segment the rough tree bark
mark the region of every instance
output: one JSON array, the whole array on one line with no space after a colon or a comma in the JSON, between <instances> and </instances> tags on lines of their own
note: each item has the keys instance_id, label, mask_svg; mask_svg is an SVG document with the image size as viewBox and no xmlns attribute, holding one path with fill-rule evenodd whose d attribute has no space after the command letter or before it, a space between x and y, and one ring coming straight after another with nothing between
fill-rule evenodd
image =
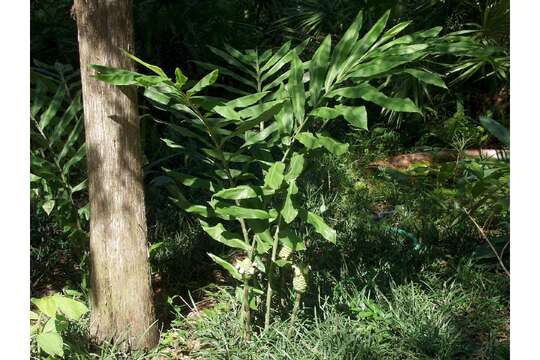
<instances>
[{"instance_id":1,"label":"rough tree bark","mask_svg":"<svg viewBox=\"0 0 540 360\"><path fill-rule=\"evenodd\" d=\"M130 87L118 88L93 79L89 64L97 64L134 70L133 62L122 54L120 49L133 50L132 0L75 0L74 11L77 20L88 167L90 207L91 313L90 335L97 342L114 340L131 349L151 348L160 340L154 310L147 246L145 213L140 150L139 125L136 90Z\"/></svg>"}]
</instances>

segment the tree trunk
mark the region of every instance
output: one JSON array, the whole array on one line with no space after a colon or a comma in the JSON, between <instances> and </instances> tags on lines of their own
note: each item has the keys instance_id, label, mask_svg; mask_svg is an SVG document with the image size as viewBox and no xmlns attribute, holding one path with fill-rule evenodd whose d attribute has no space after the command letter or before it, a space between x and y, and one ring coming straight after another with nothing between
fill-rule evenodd
<instances>
[{"instance_id":1,"label":"tree trunk","mask_svg":"<svg viewBox=\"0 0 540 360\"><path fill-rule=\"evenodd\" d=\"M157 344L159 336L154 309L147 246L145 213L140 148L139 125L136 90L131 87L115 87L93 79L89 64L97 64L134 70L134 64L119 49L133 50L132 0L75 0L74 11L77 19L88 169L90 206L91 314L90 336L97 342L112 340L127 348L136 349L151 348Z\"/></svg>"}]
</instances>

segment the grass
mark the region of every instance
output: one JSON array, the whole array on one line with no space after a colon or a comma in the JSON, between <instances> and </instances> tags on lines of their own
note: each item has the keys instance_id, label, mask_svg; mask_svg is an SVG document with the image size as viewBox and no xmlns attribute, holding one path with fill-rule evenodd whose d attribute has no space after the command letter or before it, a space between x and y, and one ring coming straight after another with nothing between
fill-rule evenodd
<instances>
[{"instance_id":1,"label":"grass","mask_svg":"<svg viewBox=\"0 0 540 360\"><path fill-rule=\"evenodd\" d=\"M331 295L317 298L316 306L303 308L301 317L290 333L289 323L286 319L276 321L268 332L259 332L247 343L242 340L237 319L238 307L232 296L223 289L213 294L220 299L219 306L202 312L198 317L179 317L172 329L163 335L162 339L173 339L161 352L172 353L177 349L181 349L192 358L201 359L413 359L508 359L507 300L499 298L488 284L493 281L492 276L479 269L470 261L456 270L458 274L448 279L444 273L428 273L424 275L424 283L410 282L399 285L392 284L387 293L374 289L358 289L345 280L338 283L333 287Z\"/></svg>"}]
</instances>

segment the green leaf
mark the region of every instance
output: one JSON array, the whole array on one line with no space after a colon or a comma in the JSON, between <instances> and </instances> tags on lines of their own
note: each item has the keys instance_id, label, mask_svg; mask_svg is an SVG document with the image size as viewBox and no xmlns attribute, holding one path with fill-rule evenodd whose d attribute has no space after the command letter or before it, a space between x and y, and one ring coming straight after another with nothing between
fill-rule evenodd
<instances>
[{"instance_id":1,"label":"green leaf","mask_svg":"<svg viewBox=\"0 0 540 360\"><path fill-rule=\"evenodd\" d=\"M89 311L85 304L81 302L72 299L58 294L55 294L53 297L55 302L62 313L68 318L72 320L77 321L86 313Z\"/></svg>"},{"instance_id":2,"label":"green leaf","mask_svg":"<svg viewBox=\"0 0 540 360\"><path fill-rule=\"evenodd\" d=\"M260 80L261 82L265 82L268 78L275 74L288 63L291 61L292 54L296 51L293 49L287 54L281 58L267 71L261 76Z\"/></svg>"},{"instance_id":3,"label":"green leaf","mask_svg":"<svg viewBox=\"0 0 540 360\"><path fill-rule=\"evenodd\" d=\"M90 65L91 68L96 71L95 75L93 77L98 80L117 86L138 85L136 78L141 76L142 74L132 71L122 69L118 69L100 65Z\"/></svg>"},{"instance_id":4,"label":"green leaf","mask_svg":"<svg viewBox=\"0 0 540 360\"><path fill-rule=\"evenodd\" d=\"M32 103L31 106L31 117L35 117L45 104L47 97L47 87L43 81L38 81L35 89L31 94Z\"/></svg>"},{"instance_id":5,"label":"green leaf","mask_svg":"<svg viewBox=\"0 0 540 360\"><path fill-rule=\"evenodd\" d=\"M257 243L257 252L260 254L265 254L268 250L272 248L273 242L273 238L269 230L270 226L268 220L246 220L249 227L254 233L254 237Z\"/></svg>"},{"instance_id":6,"label":"green leaf","mask_svg":"<svg viewBox=\"0 0 540 360\"><path fill-rule=\"evenodd\" d=\"M357 41L363 20L363 15L362 11L359 11L355 19L343 36L334 49L331 61L331 65L326 78L325 84L325 88L329 90L336 77L342 70L346 59L350 55L354 45Z\"/></svg>"},{"instance_id":7,"label":"green leaf","mask_svg":"<svg viewBox=\"0 0 540 360\"><path fill-rule=\"evenodd\" d=\"M351 72L347 75L349 77L366 78L371 77L385 73L399 66L410 62L424 55L421 51L407 55L393 56L383 54L379 57L373 60L359 65L353 68Z\"/></svg>"},{"instance_id":8,"label":"green leaf","mask_svg":"<svg viewBox=\"0 0 540 360\"><path fill-rule=\"evenodd\" d=\"M267 173L264 180L265 186L276 190L280 188L284 178L283 174L285 169L285 165L283 162L279 161L272 164Z\"/></svg>"},{"instance_id":9,"label":"green leaf","mask_svg":"<svg viewBox=\"0 0 540 360\"><path fill-rule=\"evenodd\" d=\"M226 106L234 108L244 108L252 105L255 104L263 98L270 93L267 91L263 91L265 92L261 92L248 95L237 98L226 103L225 104Z\"/></svg>"},{"instance_id":10,"label":"green leaf","mask_svg":"<svg viewBox=\"0 0 540 360\"><path fill-rule=\"evenodd\" d=\"M411 21L405 21L400 23L399 23L390 29L386 31L382 37L380 39L374 46L373 44L373 48L376 48L382 44L386 43L389 40L401 32L406 28L413 22Z\"/></svg>"},{"instance_id":11,"label":"green leaf","mask_svg":"<svg viewBox=\"0 0 540 360\"><path fill-rule=\"evenodd\" d=\"M213 197L232 200L237 200L253 198L257 197L262 193L259 191L253 186L247 185L240 185L235 187L221 190L213 195Z\"/></svg>"},{"instance_id":12,"label":"green leaf","mask_svg":"<svg viewBox=\"0 0 540 360\"><path fill-rule=\"evenodd\" d=\"M210 216L210 214L213 214L212 209L209 209L209 207L201 205L192 205L185 208L185 211L189 213L193 213L201 216L206 218ZM227 217L221 217L226 220L229 218Z\"/></svg>"},{"instance_id":13,"label":"green leaf","mask_svg":"<svg viewBox=\"0 0 540 360\"><path fill-rule=\"evenodd\" d=\"M239 112L242 118L247 119L252 118L256 118L261 121L260 117L269 112L273 110L272 115L279 111L285 99L280 99L276 100L270 101L251 106L240 111Z\"/></svg>"},{"instance_id":14,"label":"green leaf","mask_svg":"<svg viewBox=\"0 0 540 360\"><path fill-rule=\"evenodd\" d=\"M87 178L80 183L71 189L72 194L73 193L77 193L75 192L81 191L87 188L88 180Z\"/></svg>"},{"instance_id":15,"label":"green leaf","mask_svg":"<svg viewBox=\"0 0 540 360\"><path fill-rule=\"evenodd\" d=\"M40 117L39 126L43 131L55 116L59 110L65 97L65 86L59 86L55 94L46 110L42 114Z\"/></svg>"},{"instance_id":16,"label":"green leaf","mask_svg":"<svg viewBox=\"0 0 540 360\"><path fill-rule=\"evenodd\" d=\"M230 70L226 68L203 62L197 61L192 61L198 65L202 68L207 70L211 70L218 69L221 75L229 77L244 84L252 89L257 90L257 83L253 80L249 80ZM229 91L234 93L247 94L247 92L233 87L215 83L215 87L221 87Z\"/></svg>"},{"instance_id":17,"label":"green leaf","mask_svg":"<svg viewBox=\"0 0 540 360\"><path fill-rule=\"evenodd\" d=\"M124 50L122 50L124 54L133 60L140 64L149 69L163 78L168 79L168 78L164 71L160 68L158 66L152 65L143 61L134 55Z\"/></svg>"},{"instance_id":18,"label":"green leaf","mask_svg":"<svg viewBox=\"0 0 540 360\"><path fill-rule=\"evenodd\" d=\"M280 133L290 135L292 132L294 125L294 116L292 110L292 105L290 101L287 101L280 112L274 116L275 117Z\"/></svg>"},{"instance_id":19,"label":"green leaf","mask_svg":"<svg viewBox=\"0 0 540 360\"><path fill-rule=\"evenodd\" d=\"M52 296L46 296L48 297L39 298L35 298L31 299L31 302L36 305L41 312L46 315L50 318L55 318L56 316L57 305Z\"/></svg>"},{"instance_id":20,"label":"green leaf","mask_svg":"<svg viewBox=\"0 0 540 360\"><path fill-rule=\"evenodd\" d=\"M235 218L252 219L269 219L273 216L266 211L258 209L240 207L240 206L227 205L220 202L215 208L215 212L220 215L226 215L231 216Z\"/></svg>"},{"instance_id":21,"label":"green leaf","mask_svg":"<svg viewBox=\"0 0 540 360\"><path fill-rule=\"evenodd\" d=\"M307 149L314 149L318 148L322 146L323 145L318 142L318 140L312 133L308 132L302 132L297 135L296 138L299 142L303 144Z\"/></svg>"},{"instance_id":22,"label":"green leaf","mask_svg":"<svg viewBox=\"0 0 540 360\"><path fill-rule=\"evenodd\" d=\"M86 155L86 147L84 143L83 143L77 151L66 163L63 167L62 171L63 171L64 175L69 175L69 171L72 166L75 165L83 159Z\"/></svg>"},{"instance_id":23,"label":"green leaf","mask_svg":"<svg viewBox=\"0 0 540 360\"><path fill-rule=\"evenodd\" d=\"M295 181L290 181L284 205L280 213L287 224L291 223L295 219L298 214L298 210L294 206L292 196L298 192L298 189Z\"/></svg>"},{"instance_id":24,"label":"green leaf","mask_svg":"<svg viewBox=\"0 0 540 360\"><path fill-rule=\"evenodd\" d=\"M265 140L266 139L271 135L277 131L279 125L276 123L272 123L261 131L257 132L252 132L250 131L245 133L245 143L242 145L242 149L243 148L247 146L255 144Z\"/></svg>"},{"instance_id":25,"label":"green leaf","mask_svg":"<svg viewBox=\"0 0 540 360\"><path fill-rule=\"evenodd\" d=\"M352 53L351 57L355 57L358 59L372 47L380 36L385 28L390 15L390 9L383 14L366 34L362 38L355 47ZM393 30L391 29L389 32Z\"/></svg>"},{"instance_id":26,"label":"green leaf","mask_svg":"<svg viewBox=\"0 0 540 360\"><path fill-rule=\"evenodd\" d=\"M223 224L219 223L214 226L210 226L205 221L199 220L201 224L204 231L215 240L226 245L230 247L235 248L241 249L247 251L251 251L251 246L250 246L240 239L240 237L228 231L224 228Z\"/></svg>"},{"instance_id":27,"label":"green leaf","mask_svg":"<svg viewBox=\"0 0 540 360\"><path fill-rule=\"evenodd\" d=\"M380 36L384 29L388 20L391 11L387 11L358 42L357 41L351 53L351 57L350 55L339 70L338 78L342 78L345 73L351 68L357 64L363 59L363 55L372 47Z\"/></svg>"},{"instance_id":28,"label":"green leaf","mask_svg":"<svg viewBox=\"0 0 540 360\"><path fill-rule=\"evenodd\" d=\"M333 119L342 115L342 113L338 110L334 108L324 107L318 107L320 108L313 109L310 113L310 115L328 120Z\"/></svg>"},{"instance_id":29,"label":"green leaf","mask_svg":"<svg viewBox=\"0 0 540 360\"><path fill-rule=\"evenodd\" d=\"M311 105L314 106L317 104L324 81L326 77L326 73L328 68L329 59L331 47L331 35L327 35L315 53L310 63L309 69L310 75L310 95Z\"/></svg>"},{"instance_id":30,"label":"green leaf","mask_svg":"<svg viewBox=\"0 0 540 360\"><path fill-rule=\"evenodd\" d=\"M53 199L52 199L45 201L42 205L43 210L44 210L47 215L51 215L50 214L53 210L55 206L55 200Z\"/></svg>"},{"instance_id":31,"label":"green leaf","mask_svg":"<svg viewBox=\"0 0 540 360\"><path fill-rule=\"evenodd\" d=\"M431 38L437 36L441 31L443 27L435 27L427 30L418 32L400 37L385 44L381 46L376 50L383 51L390 48L398 45L407 44L413 43L415 41L419 41L425 39Z\"/></svg>"},{"instance_id":32,"label":"green leaf","mask_svg":"<svg viewBox=\"0 0 540 360\"><path fill-rule=\"evenodd\" d=\"M303 132L297 135L297 139L307 148L311 150L316 148L323 147L333 154L337 155L341 155L348 151L348 144L341 143L335 140L330 137L324 135L318 134L316 136L311 133L307 132Z\"/></svg>"},{"instance_id":33,"label":"green leaf","mask_svg":"<svg viewBox=\"0 0 540 360\"><path fill-rule=\"evenodd\" d=\"M68 125L70 125L71 121L75 119L77 124L78 119L75 117L80 113L82 109L81 98L80 91L75 96L73 100L68 107L57 124L49 137L49 141L51 146L61 139L62 136L68 132Z\"/></svg>"},{"instance_id":34,"label":"green leaf","mask_svg":"<svg viewBox=\"0 0 540 360\"><path fill-rule=\"evenodd\" d=\"M366 83L353 87L341 88L333 91L328 95L329 97L340 96L348 98L361 98L367 101L369 101L389 110L401 112L412 112L421 113L420 109L408 98L389 98L377 89Z\"/></svg>"},{"instance_id":35,"label":"green leaf","mask_svg":"<svg viewBox=\"0 0 540 360\"><path fill-rule=\"evenodd\" d=\"M380 57L397 58L409 59L414 60L425 55L427 53L422 50L426 50L429 46L428 44L424 43L416 43L418 44L406 45L401 45L395 46L385 51L374 51L369 54L365 59L371 59ZM418 56L409 57L416 54L418 54Z\"/></svg>"},{"instance_id":36,"label":"green leaf","mask_svg":"<svg viewBox=\"0 0 540 360\"><path fill-rule=\"evenodd\" d=\"M204 137L182 126L178 126L174 124L170 123L166 123L171 129L180 134L184 136L199 140L200 141L204 144L208 146L212 146L210 142Z\"/></svg>"},{"instance_id":37,"label":"green leaf","mask_svg":"<svg viewBox=\"0 0 540 360\"><path fill-rule=\"evenodd\" d=\"M233 120L240 120L241 116L238 112L234 110L234 107L225 105L220 105L213 107L213 109L212 110L226 119Z\"/></svg>"},{"instance_id":38,"label":"green leaf","mask_svg":"<svg viewBox=\"0 0 540 360\"><path fill-rule=\"evenodd\" d=\"M52 356L59 355L57 356L63 357L64 353L63 352L63 340L61 336L57 333L53 332L45 332L37 335L36 339L38 345L43 351Z\"/></svg>"},{"instance_id":39,"label":"green leaf","mask_svg":"<svg viewBox=\"0 0 540 360\"><path fill-rule=\"evenodd\" d=\"M215 54L219 56L223 59L228 63L233 66L245 73L248 74L255 79L257 77L255 73L244 65L244 64L220 49L215 48L211 46L208 46L211 51Z\"/></svg>"},{"instance_id":40,"label":"green leaf","mask_svg":"<svg viewBox=\"0 0 540 360\"><path fill-rule=\"evenodd\" d=\"M315 214L308 211L306 221L314 227L315 231L321 235L327 240L335 244L336 242L336 231L327 225L324 221L320 216Z\"/></svg>"},{"instance_id":41,"label":"green leaf","mask_svg":"<svg viewBox=\"0 0 540 360\"><path fill-rule=\"evenodd\" d=\"M185 149L184 148L184 146L180 145L169 139L163 138L160 139L167 145L165 146L167 146L174 149L175 148Z\"/></svg>"},{"instance_id":42,"label":"green leaf","mask_svg":"<svg viewBox=\"0 0 540 360\"><path fill-rule=\"evenodd\" d=\"M151 255L154 254L156 250L163 246L164 242L153 243L148 249L148 253Z\"/></svg>"},{"instance_id":43,"label":"green leaf","mask_svg":"<svg viewBox=\"0 0 540 360\"><path fill-rule=\"evenodd\" d=\"M304 69L302 63L297 54L294 51L291 56L292 56L292 62L290 74L289 79L289 93L291 97L293 111L295 118L298 123L300 123L304 120L305 92L303 82Z\"/></svg>"},{"instance_id":44,"label":"green leaf","mask_svg":"<svg viewBox=\"0 0 540 360\"><path fill-rule=\"evenodd\" d=\"M353 126L358 128L368 130L367 114L366 109L364 106L357 107L341 105L336 105L335 109L341 113L347 122Z\"/></svg>"},{"instance_id":45,"label":"green leaf","mask_svg":"<svg viewBox=\"0 0 540 360\"><path fill-rule=\"evenodd\" d=\"M421 81L432 85L447 89L447 87L443 79L437 74L429 72L416 69L406 69L402 71L411 75Z\"/></svg>"},{"instance_id":46,"label":"green leaf","mask_svg":"<svg viewBox=\"0 0 540 360\"><path fill-rule=\"evenodd\" d=\"M504 144L509 146L510 142L510 135L509 131L498 122L489 117L485 116L480 116L480 121L483 126L496 138Z\"/></svg>"},{"instance_id":47,"label":"green leaf","mask_svg":"<svg viewBox=\"0 0 540 360\"><path fill-rule=\"evenodd\" d=\"M56 319L52 318L50 318L45 324L43 328L42 332L57 332L56 325Z\"/></svg>"},{"instance_id":48,"label":"green leaf","mask_svg":"<svg viewBox=\"0 0 540 360\"><path fill-rule=\"evenodd\" d=\"M265 230L265 231L258 233L255 234L255 239L257 243L257 251L260 255L265 253L273 247L273 240L272 236L269 231L270 230Z\"/></svg>"},{"instance_id":49,"label":"green leaf","mask_svg":"<svg viewBox=\"0 0 540 360\"><path fill-rule=\"evenodd\" d=\"M234 278L241 281L242 277L238 271L233 265L217 256L210 253L208 253L209 257L215 262L229 272L230 275Z\"/></svg>"},{"instance_id":50,"label":"green leaf","mask_svg":"<svg viewBox=\"0 0 540 360\"><path fill-rule=\"evenodd\" d=\"M143 94L145 97L158 103L158 104L167 105L171 102L171 97L163 93L157 86L146 87Z\"/></svg>"},{"instance_id":51,"label":"green leaf","mask_svg":"<svg viewBox=\"0 0 540 360\"><path fill-rule=\"evenodd\" d=\"M82 118L81 118L79 119L78 119L75 125L72 130L68 136L67 140L64 143L64 145L60 153L57 158L57 161L60 163L68 153L73 150L74 145L81 136L82 135L83 123Z\"/></svg>"},{"instance_id":52,"label":"green leaf","mask_svg":"<svg viewBox=\"0 0 540 360\"><path fill-rule=\"evenodd\" d=\"M276 51L260 69L261 74L271 67L288 53L291 43L292 42L288 41L282 45L281 48Z\"/></svg>"},{"instance_id":53,"label":"green leaf","mask_svg":"<svg viewBox=\"0 0 540 360\"><path fill-rule=\"evenodd\" d=\"M347 144L341 143L337 141L330 137L318 134L317 135L318 139L317 140L322 146L330 152L334 154L339 156L347 152L348 150L349 145Z\"/></svg>"},{"instance_id":54,"label":"green leaf","mask_svg":"<svg viewBox=\"0 0 540 360\"><path fill-rule=\"evenodd\" d=\"M300 238L290 229L286 229L279 232L279 239L282 244L287 247L293 250L294 251L299 251L304 250L306 249L304 241Z\"/></svg>"},{"instance_id":55,"label":"green leaf","mask_svg":"<svg viewBox=\"0 0 540 360\"><path fill-rule=\"evenodd\" d=\"M86 205L79 209L78 210L78 215L82 218L86 219L88 221L90 217L89 204L88 202Z\"/></svg>"},{"instance_id":56,"label":"green leaf","mask_svg":"<svg viewBox=\"0 0 540 360\"><path fill-rule=\"evenodd\" d=\"M216 69L204 77L196 84L190 89L186 92L190 96L199 92L208 86L212 85L216 81L218 77L219 71L220 70Z\"/></svg>"},{"instance_id":57,"label":"green leaf","mask_svg":"<svg viewBox=\"0 0 540 360\"><path fill-rule=\"evenodd\" d=\"M336 105L335 108L322 107L314 109L310 114L311 115L322 118L326 120L330 120L340 116L343 116L347 122L348 122L353 126L367 130L367 114L366 110L364 106L358 107L349 106L341 105Z\"/></svg>"},{"instance_id":58,"label":"green leaf","mask_svg":"<svg viewBox=\"0 0 540 360\"><path fill-rule=\"evenodd\" d=\"M183 85L185 84L188 79L178 67L175 70L175 77L176 81L175 84L178 89L182 89Z\"/></svg>"},{"instance_id":59,"label":"green leaf","mask_svg":"<svg viewBox=\"0 0 540 360\"><path fill-rule=\"evenodd\" d=\"M285 176L285 181L290 182L298 178L302 172L304 167L304 158L303 154L293 153L290 160L289 169Z\"/></svg>"}]
</instances>

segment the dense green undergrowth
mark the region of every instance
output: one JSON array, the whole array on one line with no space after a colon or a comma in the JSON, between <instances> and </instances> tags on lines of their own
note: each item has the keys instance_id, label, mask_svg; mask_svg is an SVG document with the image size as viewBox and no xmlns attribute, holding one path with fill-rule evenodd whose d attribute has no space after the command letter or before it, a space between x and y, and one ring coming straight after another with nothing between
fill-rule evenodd
<instances>
[{"instance_id":1,"label":"dense green undergrowth","mask_svg":"<svg viewBox=\"0 0 540 360\"><path fill-rule=\"evenodd\" d=\"M307 208L323 203L324 209L318 209L338 231L337 245L331 247L324 241L315 241L303 255L316 266L310 288L301 307L299 320L291 328L288 316L295 295L287 289L279 289L281 301L276 318L269 331L255 332L250 342L242 341L238 319L239 304L235 298L231 280L204 256L205 251L217 245L205 237L193 220L171 208L162 205L151 187L146 190L155 195L149 202L149 232L152 244L158 244L151 253L154 276L161 279L156 288L158 312L164 321L160 346L149 353L122 353L113 344L96 348L89 347L83 335L87 324L72 325L66 336L66 358L137 359L165 358L222 359L505 359L509 352L509 280L494 260L478 257L478 250L482 242L472 225L464 221L452 225L453 215L437 207L426 194L437 190L433 179L429 188L425 182L402 182L385 173L367 166L377 155L352 153L343 159L327 155L317 164L311 164L302 196ZM255 327L262 327L262 319L254 318ZM226 256L225 247L212 249Z\"/></svg>"}]
</instances>

